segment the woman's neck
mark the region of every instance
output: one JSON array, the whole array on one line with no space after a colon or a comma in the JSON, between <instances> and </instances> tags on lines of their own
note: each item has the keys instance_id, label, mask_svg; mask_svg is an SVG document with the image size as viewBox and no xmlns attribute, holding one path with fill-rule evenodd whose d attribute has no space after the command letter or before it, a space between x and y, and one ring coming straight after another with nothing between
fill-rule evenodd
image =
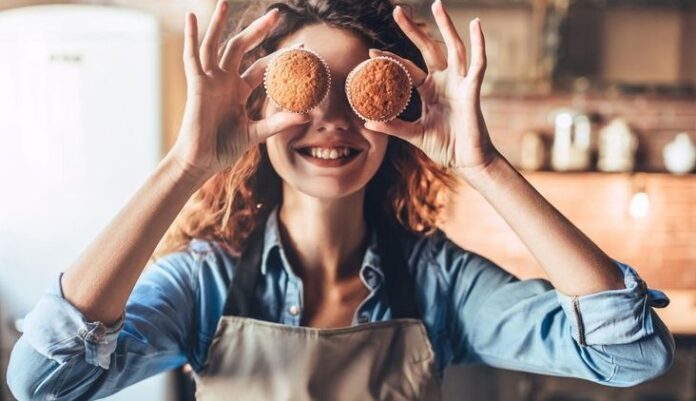
<instances>
[{"instance_id":1,"label":"woman's neck","mask_svg":"<svg viewBox=\"0 0 696 401\"><path fill-rule=\"evenodd\" d=\"M319 199L284 187L282 204L279 211L280 232L284 247L295 271L303 280L312 280L314 285L328 285L355 278L363 258L367 236L367 229L363 214L364 190L359 191L344 198L332 200Z\"/></svg>"}]
</instances>

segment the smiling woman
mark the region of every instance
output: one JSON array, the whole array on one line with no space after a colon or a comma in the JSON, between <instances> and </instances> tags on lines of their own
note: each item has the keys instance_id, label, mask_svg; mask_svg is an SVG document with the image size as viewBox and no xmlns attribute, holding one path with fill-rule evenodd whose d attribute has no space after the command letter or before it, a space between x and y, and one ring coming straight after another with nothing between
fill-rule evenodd
<instances>
[{"instance_id":1,"label":"smiling woman","mask_svg":"<svg viewBox=\"0 0 696 401\"><path fill-rule=\"evenodd\" d=\"M220 49L218 45L229 5L220 0L201 46L197 47L197 23L194 15L187 16L184 58L188 87L186 113L177 142L141 190L69 270L65 272L25 320L25 334L13 350L8 383L19 398L66 400L100 398L151 375L188 363L193 367L199 401L222 400L241 393L245 400L441 400L439 378L448 364L481 362L503 368L582 378L613 386L630 386L661 374L672 364L675 343L653 309L669 302L660 291L650 290L631 267L611 259L546 201L494 148L481 114L480 90L486 65L484 38L480 20L470 22L471 60L442 3L435 0L431 10L448 49L441 49L403 9L387 0L291 0L271 4L264 15L253 14ZM452 185L456 176L466 181L496 209L546 270L551 280L518 280L487 259L457 246L437 227L443 190ZM304 114L280 110L264 95L262 84L265 69L274 56L299 42L324 59L334 83L321 103ZM404 67L415 86L415 107L390 121L364 121L353 111L343 88L350 72L366 60L388 56ZM159 259L141 276L143 267L166 231Z\"/></svg>"},{"instance_id":2,"label":"smiling woman","mask_svg":"<svg viewBox=\"0 0 696 401\"><path fill-rule=\"evenodd\" d=\"M262 43L242 57L240 72L258 84L261 74L280 49L299 44L315 51L330 63L328 67L331 77L330 93L321 105L308 113L308 117L323 115L327 122L313 135L305 135L308 126L298 126L253 147L223 173L213 176L199 191L165 237L156 254L161 255L184 248L192 238L205 238L216 241L232 253L240 254L246 239L256 227L265 222L270 212L281 202L281 179L293 181L311 194L325 196L337 185L337 173L344 181L341 191L347 194L365 186L366 204L372 206L365 212L383 214L416 232L431 233L436 228L445 199L443 190L455 188L455 177L451 172L439 167L417 148L395 138L389 142L385 136L365 129L363 122L351 111L343 87L349 72L366 58L370 47L389 49L425 68L422 56L415 45L400 31L384 1L368 2L343 2L334 6L322 2L310 7L317 15L308 12L301 3L291 2L274 4L261 2L251 5L238 24L238 32L262 12L262 7L281 10L278 22ZM248 103L248 114L256 119L279 110L267 97L262 86L256 86L251 94ZM420 100L415 93L412 105L400 117L414 121L419 115ZM335 159L331 154L334 147L348 149L346 159ZM340 170L316 168L346 166ZM370 169L364 169L361 163L370 162ZM325 180L319 178L326 175L333 176ZM359 10L373 10L370 14Z\"/></svg>"}]
</instances>

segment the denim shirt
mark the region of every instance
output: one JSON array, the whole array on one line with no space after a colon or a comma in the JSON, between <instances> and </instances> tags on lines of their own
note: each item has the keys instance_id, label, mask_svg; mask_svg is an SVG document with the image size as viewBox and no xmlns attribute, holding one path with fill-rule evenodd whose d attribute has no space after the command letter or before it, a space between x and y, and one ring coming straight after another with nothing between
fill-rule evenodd
<instances>
[{"instance_id":1,"label":"denim shirt","mask_svg":"<svg viewBox=\"0 0 696 401\"><path fill-rule=\"evenodd\" d=\"M671 366L674 353L674 339L651 307L665 307L669 301L662 292L648 288L631 267L615 262L623 274L625 288L571 298L555 290L547 280L519 280L485 258L456 246L441 230L429 236L420 236L405 249L407 265L404 272L414 285L416 299L441 373L448 364L481 363L502 368L562 376L577 377L612 386L630 386L660 375ZM168 254L149 266L140 277L118 322L109 328L100 322L90 321L63 297L60 281L62 273L25 319L24 333L12 350L7 383L17 399L83 400L101 398L148 377L189 363L196 373L204 369L208 349L220 318L237 259L226 252L214 241L193 239L186 250ZM303 307L303 284L291 268L280 240L276 208L266 221L258 297L261 301L253 318L295 326L300 325ZM391 316L386 297L375 230L371 230L368 245L359 274L370 293L355 311L352 324L388 320Z\"/></svg>"}]
</instances>

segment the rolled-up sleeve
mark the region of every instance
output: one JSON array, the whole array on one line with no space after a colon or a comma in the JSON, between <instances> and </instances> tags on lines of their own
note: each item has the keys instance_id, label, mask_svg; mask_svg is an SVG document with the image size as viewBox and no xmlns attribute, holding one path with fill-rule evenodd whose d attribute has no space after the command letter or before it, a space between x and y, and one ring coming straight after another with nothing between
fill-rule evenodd
<instances>
[{"instance_id":1,"label":"rolled-up sleeve","mask_svg":"<svg viewBox=\"0 0 696 401\"><path fill-rule=\"evenodd\" d=\"M105 369L109 368L111 354L115 351L118 336L123 327L126 314L122 314L119 320L111 326L107 326L98 321L92 322L86 320L83 314L64 298L61 285L62 273L60 273L54 283L39 301L32 311L26 316L23 322L24 339L39 353L56 361L63 363L78 354L83 354L86 363Z\"/></svg>"},{"instance_id":2,"label":"rolled-up sleeve","mask_svg":"<svg viewBox=\"0 0 696 401\"><path fill-rule=\"evenodd\" d=\"M668 299L662 292L649 289L632 268L616 262L623 273L626 288L577 297L566 296L555 290L549 281L540 279L520 280L484 257L464 250L447 240L446 245L440 245L434 257L442 268L450 304L449 335L452 351L451 363L482 363L501 368L553 375L581 378L607 385L621 387L635 385L662 374L671 366L674 355L674 339L652 308L667 306Z\"/></svg>"},{"instance_id":3,"label":"rolled-up sleeve","mask_svg":"<svg viewBox=\"0 0 696 401\"><path fill-rule=\"evenodd\" d=\"M568 296L557 291L559 301L566 315L570 317L570 323L573 328L572 333L575 340L581 345L604 345L632 343L653 334L655 330L650 307L666 307L669 303L669 299L663 292L647 288L646 284L631 267L619 262L615 262L623 274L625 288L581 296Z\"/></svg>"},{"instance_id":4,"label":"rolled-up sleeve","mask_svg":"<svg viewBox=\"0 0 696 401\"><path fill-rule=\"evenodd\" d=\"M35 399L69 400L102 398L138 381L184 364L187 359L187 350L195 297L192 275L196 264L189 252L169 254L147 268L139 279L128 301L124 312L118 321L109 326L97 321L90 321L63 296L60 283L62 272L24 320L22 336L12 350L7 376L8 384L15 397L21 401Z\"/></svg>"}]
</instances>

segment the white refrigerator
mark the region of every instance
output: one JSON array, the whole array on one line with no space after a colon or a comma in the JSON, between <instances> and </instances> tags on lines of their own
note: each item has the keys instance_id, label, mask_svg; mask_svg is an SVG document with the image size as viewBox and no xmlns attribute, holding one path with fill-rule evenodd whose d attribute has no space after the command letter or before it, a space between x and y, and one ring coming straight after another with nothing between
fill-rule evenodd
<instances>
[{"instance_id":1,"label":"white refrigerator","mask_svg":"<svg viewBox=\"0 0 696 401\"><path fill-rule=\"evenodd\" d=\"M4 373L10 350L18 335L14 324L29 311L60 271L67 269L87 245L127 201L153 170L161 156L161 103L160 34L158 22L154 16L122 8L92 5L51 5L19 8L0 12L0 348L2 386L5 399L13 399L6 393ZM113 400L175 400L169 375L162 375L144 381L109 398Z\"/></svg>"}]
</instances>

